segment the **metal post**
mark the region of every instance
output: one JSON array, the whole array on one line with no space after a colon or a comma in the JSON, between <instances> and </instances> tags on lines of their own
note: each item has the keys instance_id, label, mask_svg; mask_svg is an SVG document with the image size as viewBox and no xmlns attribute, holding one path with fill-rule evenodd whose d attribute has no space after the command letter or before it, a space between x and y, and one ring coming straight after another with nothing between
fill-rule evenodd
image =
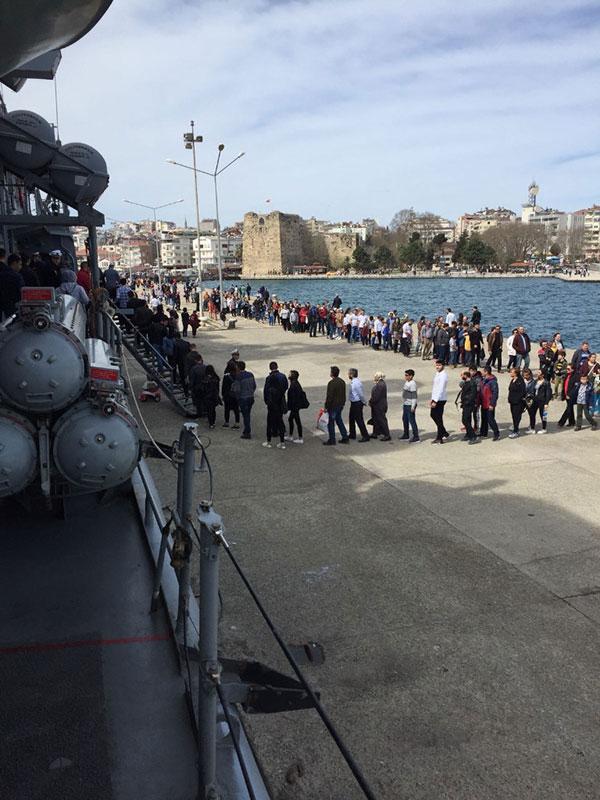
<instances>
[{"instance_id":1,"label":"metal post","mask_svg":"<svg viewBox=\"0 0 600 800\"><path fill-rule=\"evenodd\" d=\"M194 176L195 200L196 221L197 235L197 256L198 278L198 292L200 299L200 319L203 319L202 284L202 271L200 247L200 216L199 209L198 188L195 147L196 141L194 130L194 122L192 119L191 124L191 133L192 153Z\"/></svg>"},{"instance_id":2,"label":"metal post","mask_svg":"<svg viewBox=\"0 0 600 800\"><path fill-rule=\"evenodd\" d=\"M220 306L221 311L223 307L223 292L222 269L221 235L218 198L217 174L215 171L214 178L215 208L216 212L217 230L218 261L219 286Z\"/></svg>"},{"instance_id":3,"label":"metal post","mask_svg":"<svg viewBox=\"0 0 600 800\"><path fill-rule=\"evenodd\" d=\"M197 424L192 422L185 422L182 427L179 439L178 456L177 497L177 512L181 526L191 540L192 532L192 522L191 517L193 501L193 489L196 434ZM188 556L179 572L179 597L176 630L177 635L183 634L184 628L187 624L187 614L190 585L190 560Z\"/></svg>"},{"instance_id":4,"label":"metal post","mask_svg":"<svg viewBox=\"0 0 600 800\"><path fill-rule=\"evenodd\" d=\"M220 681L220 670L218 658L219 574L219 556L220 544L214 533L223 529L221 519L208 505L200 505L198 517L201 526L200 569L199 634L199 692L198 715L200 800L218 800L219 796L216 784L217 700L216 682Z\"/></svg>"},{"instance_id":5,"label":"metal post","mask_svg":"<svg viewBox=\"0 0 600 800\"><path fill-rule=\"evenodd\" d=\"M158 237L157 224L157 215L156 213L157 209L153 207L154 221L155 244L156 252L156 259L157 269L159 280L159 284L162 284L161 277L162 266L161 259L161 255Z\"/></svg>"},{"instance_id":6,"label":"metal post","mask_svg":"<svg viewBox=\"0 0 600 800\"><path fill-rule=\"evenodd\" d=\"M97 238L96 227L92 225L88 227L88 258L92 276L92 288L97 289L100 285L100 276L98 260Z\"/></svg>"}]
</instances>

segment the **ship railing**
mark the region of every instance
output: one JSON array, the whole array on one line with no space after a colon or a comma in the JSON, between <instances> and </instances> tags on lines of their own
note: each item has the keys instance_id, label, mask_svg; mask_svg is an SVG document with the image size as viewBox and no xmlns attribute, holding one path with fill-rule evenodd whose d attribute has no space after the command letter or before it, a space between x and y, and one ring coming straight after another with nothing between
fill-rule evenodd
<instances>
[{"instance_id":1,"label":"ship railing","mask_svg":"<svg viewBox=\"0 0 600 800\"><path fill-rule=\"evenodd\" d=\"M321 703L319 693L312 688L300 668L298 658L280 634L242 568L225 536L223 521L213 508L213 479L211 465L194 422L186 422L182 427L178 442L172 446L170 457L177 470L176 504L165 515L147 465L142 460L134 480L134 487L156 565L151 606L152 611L157 608L162 596L168 609L174 638L178 644L181 669L197 734L199 775L199 797L203 800L226 797L242 800L267 800L269 795L237 710L238 703L247 711L261 713L307 709L315 709L347 764L365 797L375 800L375 796L362 772ZM296 676L292 678L255 662L220 659L218 649L218 632L220 612L219 577L220 554L224 550ZM200 595L198 604L191 588L191 561L193 553L198 553ZM225 747L232 751L228 762L234 769L220 770L217 755ZM202 485L205 490L193 515L193 500L198 491L195 480L199 474L205 479ZM172 569L166 569L167 553ZM222 730L230 731L225 742Z\"/></svg>"}]
</instances>

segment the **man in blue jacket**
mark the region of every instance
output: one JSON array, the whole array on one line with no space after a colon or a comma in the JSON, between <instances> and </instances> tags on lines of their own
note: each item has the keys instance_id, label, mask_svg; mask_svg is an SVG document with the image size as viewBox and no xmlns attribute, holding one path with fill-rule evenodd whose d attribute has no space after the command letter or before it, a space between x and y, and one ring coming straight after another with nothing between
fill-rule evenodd
<instances>
[{"instance_id":1,"label":"man in blue jacket","mask_svg":"<svg viewBox=\"0 0 600 800\"><path fill-rule=\"evenodd\" d=\"M577 381L575 381L570 392L571 399L573 404L576 409L576 421L575 430L579 432L582 428L582 416L585 415L586 419L590 424L592 430L597 430L597 424L592 415L591 408L593 401L593 388L589 381L588 375L581 375Z\"/></svg>"}]
</instances>

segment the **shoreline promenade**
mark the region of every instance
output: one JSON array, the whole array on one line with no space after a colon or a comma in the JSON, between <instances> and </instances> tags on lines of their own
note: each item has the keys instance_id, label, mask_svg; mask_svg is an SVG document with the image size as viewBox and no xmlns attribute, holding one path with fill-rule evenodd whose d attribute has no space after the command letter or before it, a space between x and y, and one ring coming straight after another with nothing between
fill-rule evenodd
<instances>
[{"instance_id":1,"label":"shoreline promenade","mask_svg":"<svg viewBox=\"0 0 600 800\"><path fill-rule=\"evenodd\" d=\"M543 279L557 279L572 283L595 283L600 282L600 271L592 272L585 276L556 273L551 274L531 272L482 273L459 271L449 272L418 272L414 274L410 272L399 272L388 274L370 273L360 274L276 274L254 275L250 276L242 274L239 279L223 281L225 284L234 283L244 284L249 281L253 283L257 281L304 280L394 280L398 279L405 280L416 279L420 280L453 279L475 279L479 280L490 279L526 279L530 278Z\"/></svg>"},{"instance_id":2,"label":"shoreline promenade","mask_svg":"<svg viewBox=\"0 0 600 800\"><path fill-rule=\"evenodd\" d=\"M238 430L222 428L222 409L214 431L199 419L199 434L211 440L209 454L215 476L215 508L224 518L228 540L288 643L315 641L324 646L326 663L306 670L380 800L524 800L589 800L598 796L600 754L597 661L600 644L600 600L599 433L556 429L563 403L551 401L547 435L508 440L507 375L501 374L497 417L503 436L471 447L464 443L454 403L461 369L449 370L449 400L445 419L452 438L442 446L430 446L435 430L427 409L434 369L432 363L320 338L311 340L241 319L234 330L202 329L193 342L220 376L235 346L259 383L253 413L253 440L241 441ZM357 800L362 796L312 711L249 718L246 723L277 799ZM357 367L367 392L376 369L386 373L393 441L322 448L322 435L312 435L331 366ZM302 413L305 445L289 445L285 451L263 449L266 414L261 387L273 358L284 372L296 368L312 406ZM286 669L237 580L224 563L222 571L223 613L221 632L223 655L251 658ZM407 366L415 370L419 394L417 413L422 443L399 442L402 379ZM165 401L141 407L154 437L167 442L176 438L182 420ZM174 470L163 461L152 465L165 500L174 493ZM135 391L144 378L131 364Z\"/></svg>"}]
</instances>

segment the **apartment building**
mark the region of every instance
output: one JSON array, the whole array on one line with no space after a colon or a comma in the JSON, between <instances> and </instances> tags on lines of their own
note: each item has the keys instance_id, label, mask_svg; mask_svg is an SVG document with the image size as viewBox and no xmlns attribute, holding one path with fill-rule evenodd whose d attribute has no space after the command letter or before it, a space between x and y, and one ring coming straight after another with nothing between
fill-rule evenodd
<instances>
[{"instance_id":1,"label":"apartment building","mask_svg":"<svg viewBox=\"0 0 600 800\"><path fill-rule=\"evenodd\" d=\"M508 209L500 207L496 209L492 209L486 208L474 213L463 214L458 220L457 225L457 236L465 232L469 235L474 233L481 234L490 228L498 225L511 223L517 221L517 217L516 213Z\"/></svg>"}]
</instances>

